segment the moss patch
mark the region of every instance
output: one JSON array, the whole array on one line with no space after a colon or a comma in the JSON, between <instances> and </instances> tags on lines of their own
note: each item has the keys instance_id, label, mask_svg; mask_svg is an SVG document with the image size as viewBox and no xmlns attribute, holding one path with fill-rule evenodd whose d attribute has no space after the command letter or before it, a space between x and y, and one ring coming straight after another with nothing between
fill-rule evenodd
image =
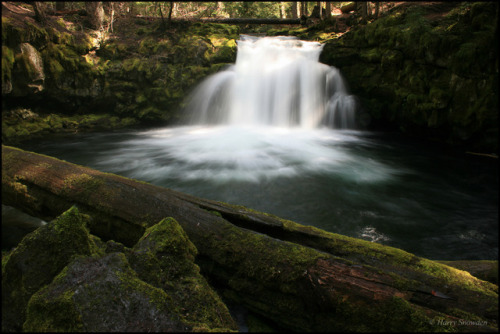
<instances>
[{"instance_id":1,"label":"moss patch","mask_svg":"<svg viewBox=\"0 0 500 334\"><path fill-rule=\"evenodd\" d=\"M123 253L112 253L104 256L96 256L77 259L56 277L52 283L39 291L32 297L28 306L27 320L22 328L26 331L90 331L94 332L107 331L184 331L189 330L189 326L178 320L172 308L171 298L160 289L154 287L140 280L130 267Z\"/></svg>"},{"instance_id":2,"label":"moss patch","mask_svg":"<svg viewBox=\"0 0 500 334\"><path fill-rule=\"evenodd\" d=\"M19 330L25 319L25 308L31 296L43 286L51 282L54 277L77 255L90 255L100 251L90 238L86 226L89 216L81 215L74 206L58 218L46 225L25 236L19 245L13 250L4 266L4 274L2 278L2 306L2 326L3 330Z\"/></svg>"},{"instance_id":3,"label":"moss patch","mask_svg":"<svg viewBox=\"0 0 500 334\"><path fill-rule=\"evenodd\" d=\"M197 331L204 331L218 329L236 329L236 325L232 319L227 308L216 293L212 289L204 278L200 275L198 266L193 262L197 251L195 247L177 222L171 218L166 218L146 230L144 235L134 247L129 256L132 267L138 274L140 278L152 285L160 288L172 297L176 305L179 305L178 311L185 322L189 324Z\"/></svg>"}]
</instances>

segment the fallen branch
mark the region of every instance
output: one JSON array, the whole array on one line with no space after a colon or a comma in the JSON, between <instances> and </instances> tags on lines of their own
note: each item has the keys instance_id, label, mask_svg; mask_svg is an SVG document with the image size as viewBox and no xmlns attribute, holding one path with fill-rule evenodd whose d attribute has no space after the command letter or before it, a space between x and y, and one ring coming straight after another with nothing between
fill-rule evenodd
<instances>
[{"instance_id":1,"label":"fallen branch","mask_svg":"<svg viewBox=\"0 0 500 334\"><path fill-rule=\"evenodd\" d=\"M102 172L49 157L2 145L2 202L49 221L76 203L80 210L92 216L90 231L104 239L112 239L130 245L135 243L147 227L168 216L177 220L198 250L199 254L197 261L205 275L222 288L227 298L240 302L255 312L290 330L309 331L431 331L439 330L466 331L494 330L497 326L498 290L497 285L477 279L466 272L389 247L326 232L237 206L206 200L142 182ZM464 317L481 321L474 323L458 323Z\"/></svg>"},{"instance_id":2,"label":"fallen branch","mask_svg":"<svg viewBox=\"0 0 500 334\"><path fill-rule=\"evenodd\" d=\"M285 25L297 25L302 23L300 19L284 19L262 18L171 18L171 22L192 22L213 23L236 24L262 24ZM139 17L150 21L162 19L160 17L152 16L142 16L138 15L137 17Z\"/></svg>"},{"instance_id":3,"label":"fallen branch","mask_svg":"<svg viewBox=\"0 0 500 334\"><path fill-rule=\"evenodd\" d=\"M498 159L498 155L497 155L493 153L492 154L480 153L467 151L466 154L469 154L474 155L487 157L494 158Z\"/></svg>"}]
</instances>

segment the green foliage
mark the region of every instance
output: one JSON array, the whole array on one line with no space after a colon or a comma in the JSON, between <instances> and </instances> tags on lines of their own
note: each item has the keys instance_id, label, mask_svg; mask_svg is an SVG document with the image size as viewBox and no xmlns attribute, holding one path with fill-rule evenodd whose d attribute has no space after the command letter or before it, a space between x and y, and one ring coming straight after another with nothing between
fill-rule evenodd
<instances>
[{"instance_id":1,"label":"green foliage","mask_svg":"<svg viewBox=\"0 0 500 334\"><path fill-rule=\"evenodd\" d=\"M13 50L9 48L6 46L2 45L2 84L6 83L6 81L11 79L11 71L12 71L15 59Z\"/></svg>"},{"instance_id":2,"label":"green foliage","mask_svg":"<svg viewBox=\"0 0 500 334\"><path fill-rule=\"evenodd\" d=\"M224 10L228 13L230 17L239 18L278 18L280 17L279 13L280 9L279 10L280 2L261 2L239 1L229 2L224 3Z\"/></svg>"},{"instance_id":3,"label":"green foliage","mask_svg":"<svg viewBox=\"0 0 500 334\"><path fill-rule=\"evenodd\" d=\"M204 18L217 16L221 17L242 18L280 18L280 9L281 3L268 1L264 2L236 1L230 2L221 2L219 7L217 7L217 2L175 2L176 9L173 13L174 17L191 17ZM135 2L138 13L147 16L160 16L160 8L164 17L167 17L171 5L167 2ZM290 15L292 6L291 2L284 2L285 14Z\"/></svg>"}]
</instances>

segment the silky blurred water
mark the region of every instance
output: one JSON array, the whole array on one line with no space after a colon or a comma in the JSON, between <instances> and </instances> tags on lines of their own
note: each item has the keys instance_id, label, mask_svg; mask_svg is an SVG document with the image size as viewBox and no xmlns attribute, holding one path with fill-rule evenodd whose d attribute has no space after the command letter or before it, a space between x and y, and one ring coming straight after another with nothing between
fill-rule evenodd
<instances>
[{"instance_id":1,"label":"silky blurred water","mask_svg":"<svg viewBox=\"0 0 500 334\"><path fill-rule=\"evenodd\" d=\"M349 130L289 128L266 126L185 126L169 128L75 135L65 138L25 143L23 148L94 168L149 182L197 196L246 206L329 231L394 246L425 257L444 260L467 259L498 259L498 160L453 152L433 145L413 143L397 137L367 132Z\"/></svg>"}]
</instances>

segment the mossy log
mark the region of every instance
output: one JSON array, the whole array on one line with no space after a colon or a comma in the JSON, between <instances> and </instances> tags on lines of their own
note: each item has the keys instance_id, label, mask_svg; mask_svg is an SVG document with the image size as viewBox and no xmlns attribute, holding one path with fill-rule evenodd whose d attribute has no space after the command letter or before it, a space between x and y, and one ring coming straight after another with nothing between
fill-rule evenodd
<instances>
[{"instance_id":1,"label":"mossy log","mask_svg":"<svg viewBox=\"0 0 500 334\"><path fill-rule=\"evenodd\" d=\"M261 24L284 25L297 25L302 23L300 19L292 19L262 18L172 18L171 21L174 22L193 22L212 23L235 24ZM160 20L160 17L148 16L137 16L148 20Z\"/></svg>"},{"instance_id":2,"label":"mossy log","mask_svg":"<svg viewBox=\"0 0 500 334\"><path fill-rule=\"evenodd\" d=\"M238 206L201 199L165 188L84 167L46 156L2 145L2 202L46 220L52 219L74 205L94 218L89 227L91 232L105 239L112 239L132 246L141 237L145 229L168 216L177 220L198 250L197 262L205 274L224 291L226 297L242 304L285 329L307 331L487 331L497 330L498 310L498 285L478 279L467 272L390 247L327 232Z\"/></svg>"}]
</instances>

